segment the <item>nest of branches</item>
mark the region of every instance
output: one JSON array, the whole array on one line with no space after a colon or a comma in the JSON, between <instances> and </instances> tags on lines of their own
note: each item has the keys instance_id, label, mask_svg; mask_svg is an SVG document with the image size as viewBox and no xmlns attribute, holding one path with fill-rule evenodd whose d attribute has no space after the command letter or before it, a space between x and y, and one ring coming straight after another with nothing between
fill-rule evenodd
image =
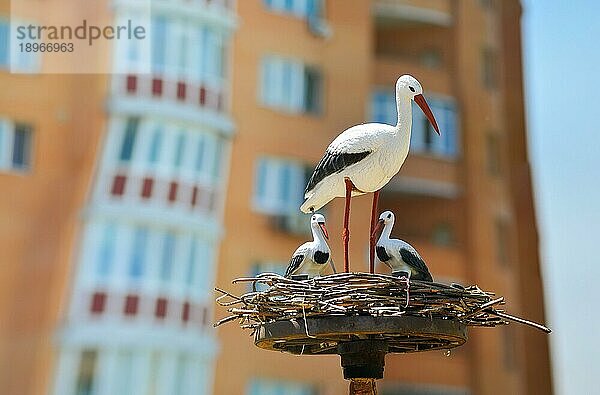
<instances>
[{"instance_id":1,"label":"nest of branches","mask_svg":"<svg viewBox=\"0 0 600 395\"><path fill-rule=\"evenodd\" d=\"M549 333L549 329L544 326L509 314L500 308L504 303L504 297L496 297L494 293L484 291L476 286L463 287L457 284L448 285L437 283L409 280L404 277L393 277L388 275L363 273L341 273L305 280L294 280L271 273L264 273L251 278L239 278L232 282L250 284L251 291L238 296L221 289L215 288L221 294L216 300L219 305L226 307L230 315L215 323L214 327L237 319L242 328L255 329L264 324L276 321L337 316L368 315L377 317L386 316L414 316L430 318L459 320L463 325L490 327L507 324L511 321L527 325ZM266 290L258 291L259 285Z\"/></svg>"}]
</instances>

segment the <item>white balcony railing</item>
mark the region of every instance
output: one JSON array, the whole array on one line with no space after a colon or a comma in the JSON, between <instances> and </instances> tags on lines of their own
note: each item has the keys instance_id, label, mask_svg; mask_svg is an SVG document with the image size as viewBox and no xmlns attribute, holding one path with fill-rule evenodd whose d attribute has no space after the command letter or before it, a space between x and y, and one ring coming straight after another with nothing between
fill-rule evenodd
<instances>
[{"instance_id":1,"label":"white balcony railing","mask_svg":"<svg viewBox=\"0 0 600 395\"><path fill-rule=\"evenodd\" d=\"M451 26L453 21L451 10L451 2L448 0L377 0L372 4L372 13L381 24L396 22L395 21L427 24L441 26Z\"/></svg>"}]
</instances>

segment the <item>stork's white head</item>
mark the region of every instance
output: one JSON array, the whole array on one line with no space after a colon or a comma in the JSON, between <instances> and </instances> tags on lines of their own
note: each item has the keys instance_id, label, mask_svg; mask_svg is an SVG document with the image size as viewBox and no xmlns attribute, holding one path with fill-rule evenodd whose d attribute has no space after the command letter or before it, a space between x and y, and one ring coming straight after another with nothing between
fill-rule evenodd
<instances>
[{"instance_id":1,"label":"stork's white head","mask_svg":"<svg viewBox=\"0 0 600 395\"><path fill-rule=\"evenodd\" d=\"M383 223L383 224L394 223L395 219L394 213L390 211L386 211L382 213L379 218L379 221Z\"/></svg>"},{"instance_id":2,"label":"stork's white head","mask_svg":"<svg viewBox=\"0 0 600 395\"><path fill-rule=\"evenodd\" d=\"M372 237L379 239L381 235L381 231L387 226L393 226L395 219L393 212L389 211L384 211L380 216L378 221L372 233ZM391 227L390 230L391 233ZM389 237L389 231L388 234Z\"/></svg>"},{"instance_id":3,"label":"stork's white head","mask_svg":"<svg viewBox=\"0 0 600 395\"><path fill-rule=\"evenodd\" d=\"M406 74L398 78L396 85L396 95L399 97L405 97L414 98L416 95L423 94L423 89L421 85L417 79L410 75Z\"/></svg>"},{"instance_id":4,"label":"stork's white head","mask_svg":"<svg viewBox=\"0 0 600 395\"><path fill-rule=\"evenodd\" d=\"M423 95L423 88L417 79L407 74L398 78L396 85L396 97L400 112L400 107L403 98L413 99L417 103L428 119L439 136L440 133L439 128L432 112ZM406 111L410 110L409 106Z\"/></svg>"},{"instance_id":5,"label":"stork's white head","mask_svg":"<svg viewBox=\"0 0 600 395\"><path fill-rule=\"evenodd\" d=\"M325 217L321 214L313 214L311 218L311 228L318 232L322 232L326 239L329 239L328 234L328 232L325 226Z\"/></svg>"}]
</instances>

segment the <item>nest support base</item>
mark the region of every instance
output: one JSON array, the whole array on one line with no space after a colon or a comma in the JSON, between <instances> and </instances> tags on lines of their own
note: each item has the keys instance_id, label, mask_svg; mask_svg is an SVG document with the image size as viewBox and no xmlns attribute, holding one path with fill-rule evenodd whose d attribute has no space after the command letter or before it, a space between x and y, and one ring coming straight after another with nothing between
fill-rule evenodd
<instances>
[{"instance_id":1,"label":"nest support base","mask_svg":"<svg viewBox=\"0 0 600 395\"><path fill-rule=\"evenodd\" d=\"M350 380L349 395L374 395L377 393L376 386L376 380L383 378L385 360L385 356L388 351L388 345L386 341L382 340L360 340L339 343L337 351L341 358L341 363L344 379Z\"/></svg>"},{"instance_id":2,"label":"nest support base","mask_svg":"<svg viewBox=\"0 0 600 395\"><path fill-rule=\"evenodd\" d=\"M255 334L255 343L258 347L269 350L282 351L298 355L320 355L335 354L340 355L344 378L350 381L350 394L359 395L376 395L376 380L383 379L386 353L404 353L453 348L463 344L467 337L466 326L455 320L432 319L408 316L391 317L355 316L332 316L303 320L292 319L266 323L260 326Z\"/></svg>"},{"instance_id":3,"label":"nest support base","mask_svg":"<svg viewBox=\"0 0 600 395\"><path fill-rule=\"evenodd\" d=\"M337 352L341 358L341 364L343 371L344 379L348 380L357 379L383 379L385 360L385 356L388 351L388 343L384 340L359 340L341 343L338 345Z\"/></svg>"}]
</instances>

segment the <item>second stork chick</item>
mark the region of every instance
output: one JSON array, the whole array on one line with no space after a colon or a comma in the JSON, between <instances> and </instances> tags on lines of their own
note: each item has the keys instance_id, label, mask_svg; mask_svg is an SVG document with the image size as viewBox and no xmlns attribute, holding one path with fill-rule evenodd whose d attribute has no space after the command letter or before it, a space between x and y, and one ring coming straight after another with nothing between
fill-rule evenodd
<instances>
[{"instance_id":1,"label":"second stork chick","mask_svg":"<svg viewBox=\"0 0 600 395\"><path fill-rule=\"evenodd\" d=\"M406 272L410 279L433 282L433 279L426 264L414 247L405 241L398 239L390 239L395 220L394 214L390 211L385 211L380 216L376 227L374 233L382 232L376 244L376 256L378 260L390 268L393 273L402 272Z\"/></svg>"}]
</instances>

